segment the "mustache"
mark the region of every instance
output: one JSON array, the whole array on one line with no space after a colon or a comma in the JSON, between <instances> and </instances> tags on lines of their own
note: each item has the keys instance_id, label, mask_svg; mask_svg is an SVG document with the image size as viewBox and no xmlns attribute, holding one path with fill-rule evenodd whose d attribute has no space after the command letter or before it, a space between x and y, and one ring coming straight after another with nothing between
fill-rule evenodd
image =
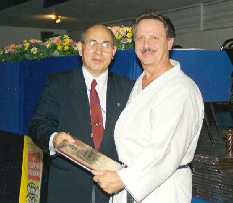
<instances>
[{"instance_id":1,"label":"mustache","mask_svg":"<svg viewBox=\"0 0 233 203\"><path fill-rule=\"evenodd\" d=\"M156 50L149 48L145 48L140 51L142 53L154 53Z\"/></svg>"}]
</instances>

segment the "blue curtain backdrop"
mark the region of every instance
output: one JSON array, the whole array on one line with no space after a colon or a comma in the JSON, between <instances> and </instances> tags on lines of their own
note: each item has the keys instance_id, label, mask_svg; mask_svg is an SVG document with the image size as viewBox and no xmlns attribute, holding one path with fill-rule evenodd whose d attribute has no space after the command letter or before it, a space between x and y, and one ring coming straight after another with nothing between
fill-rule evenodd
<instances>
[{"instance_id":1,"label":"blue curtain backdrop","mask_svg":"<svg viewBox=\"0 0 233 203\"><path fill-rule=\"evenodd\" d=\"M81 58L78 56L67 56L65 57L61 57L47 58L39 60L28 60L16 63L0 63L0 79L1 83L0 88L1 95L0 106L1 110L0 125L0 130L26 135L28 134L28 125L32 117L34 109L35 110L45 83L45 80L48 75L57 72L62 72L82 66ZM199 87L202 93L205 102L222 101L229 101L231 90L231 75L233 67L225 51L186 50L172 50L170 59L178 60L181 64L181 69L194 80ZM117 51L116 56L110 68L110 70L119 74L119 75L128 77L135 80L142 73L142 69L140 63L135 54L134 50L126 50L122 51Z\"/></svg>"},{"instance_id":2,"label":"blue curtain backdrop","mask_svg":"<svg viewBox=\"0 0 233 203\"><path fill-rule=\"evenodd\" d=\"M19 118L20 106L19 108L20 100L20 86L19 88L20 80L20 63L0 63L0 93L1 97L0 102L0 107L1 111L0 116L0 130L5 130L9 132L18 132Z\"/></svg>"}]
</instances>

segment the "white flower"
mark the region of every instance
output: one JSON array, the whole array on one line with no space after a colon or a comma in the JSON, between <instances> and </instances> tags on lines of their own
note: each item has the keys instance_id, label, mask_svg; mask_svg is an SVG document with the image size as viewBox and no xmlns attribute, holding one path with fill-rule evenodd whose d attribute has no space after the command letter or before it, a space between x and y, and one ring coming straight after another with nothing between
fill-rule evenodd
<instances>
[{"instance_id":1,"label":"white flower","mask_svg":"<svg viewBox=\"0 0 233 203\"><path fill-rule=\"evenodd\" d=\"M127 42L130 43L132 42L132 38L128 39L130 38L127 38Z\"/></svg>"},{"instance_id":2,"label":"white flower","mask_svg":"<svg viewBox=\"0 0 233 203\"><path fill-rule=\"evenodd\" d=\"M36 54L37 53L37 49L38 48L34 47L31 49L31 53Z\"/></svg>"}]
</instances>

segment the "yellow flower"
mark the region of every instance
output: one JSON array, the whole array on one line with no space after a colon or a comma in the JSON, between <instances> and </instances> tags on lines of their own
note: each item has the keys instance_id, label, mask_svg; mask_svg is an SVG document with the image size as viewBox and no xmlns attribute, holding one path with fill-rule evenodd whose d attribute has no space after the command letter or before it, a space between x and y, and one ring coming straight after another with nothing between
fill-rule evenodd
<instances>
[{"instance_id":1,"label":"yellow flower","mask_svg":"<svg viewBox=\"0 0 233 203\"><path fill-rule=\"evenodd\" d=\"M46 46L47 48L51 47L51 44L49 42Z\"/></svg>"},{"instance_id":2,"label":"yellow flower","mask_svg":"<svg viewBox=\"0 0 233 203\"><path fill-rule=\"evenodd\" d=\"M25 46L25 50L27 50L28 49L30 44L29 43L25 43L24 46Z\"/></svg>"},{"instance_id":3,"label":"yellow flower","mask_svg":"<svg viewBox=\"0 0 233 203\"><path fill-rule=\"evenodd\" d=\"M62 49L62 47L59 43L57 46L57 49L61 51Z\"/></svg>"},{"instance_id":4,"label":"yellow flower","mask_svg":"<svg viewBox=\"0 0 233 203\"><path fill-rule=\"evenodd\" d=\"M128 32L132 32L132 27L130 27L128 31Z\"/></svg>"},{"instance_id":5,"label":"yellow flower","mask_svg":"<svg viewBox=\"0 0 233 203\"><path fill-rule=\"evenodd\" d=\"M4 54L3 53L3 51L0 51L0 55Z\"/></svg>"},{"instance_id":6,"label":"yellow flower","mask_svg":"<svg viewBox=\"0 0 233 203\"><path fill-rule=\"evenodd\" d=\"M70 47L66 45L64 48L64 50L68 50L69 48Z\"/></svg>"},{"instance_id":7,"label":"yellow flower","mask_svg":"<svg viewBox=\"0 0 233 203\"><path fill-rule=\"evenodd\" d=\"M123 27L120 31L120 34L123 35L126 31Z\"/></svg>"},{"instance_id":8,"label":"yellow flower","mask_svg":"<svg viewBox=\"0 0 233 203\"><path fill-rule=\"evenodd\" d=\"M132 37L132 33L130 31L128 34L127 32L127 37L130 38Z\"/></svg>"},{"instance_id":9,"label":"yellow flower","mask_svg":"<svg viewBox=\"0 0 233 203\"><path fill-rule=\"evenodd\" d=\"M118 34L115 34L116 39L121 39L122 36Z\"/></svg>"},{"instance_id":10,"label":"yellow flower","mask_svg":"<svg viewBox=\"0 0 233 203\"><path fill-rule=\"evenodd\" d=\"M65 40L64 38L64 45L69 45L70 39L66 38Z\"/></svg>"}]
</instances>

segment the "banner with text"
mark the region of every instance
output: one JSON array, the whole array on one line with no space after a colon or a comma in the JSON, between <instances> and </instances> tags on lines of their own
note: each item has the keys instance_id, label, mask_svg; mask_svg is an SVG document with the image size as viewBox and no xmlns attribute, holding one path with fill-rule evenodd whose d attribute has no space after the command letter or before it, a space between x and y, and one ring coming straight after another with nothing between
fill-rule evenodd
<instances>
[{"instance_id":1,"label":"banner with text","mask_svg":"<svg viewBox=\"0 0 233 203\"><path fill-rule=\"evenodd\" d=\"M43 161L43 151L34 144L30 137L26 136L24 136L24 149L23 153L22 174L20 191L19 202L22 203L39 203L40 198L41 182L42 177Z\"/></svg>"}]
</instances>

